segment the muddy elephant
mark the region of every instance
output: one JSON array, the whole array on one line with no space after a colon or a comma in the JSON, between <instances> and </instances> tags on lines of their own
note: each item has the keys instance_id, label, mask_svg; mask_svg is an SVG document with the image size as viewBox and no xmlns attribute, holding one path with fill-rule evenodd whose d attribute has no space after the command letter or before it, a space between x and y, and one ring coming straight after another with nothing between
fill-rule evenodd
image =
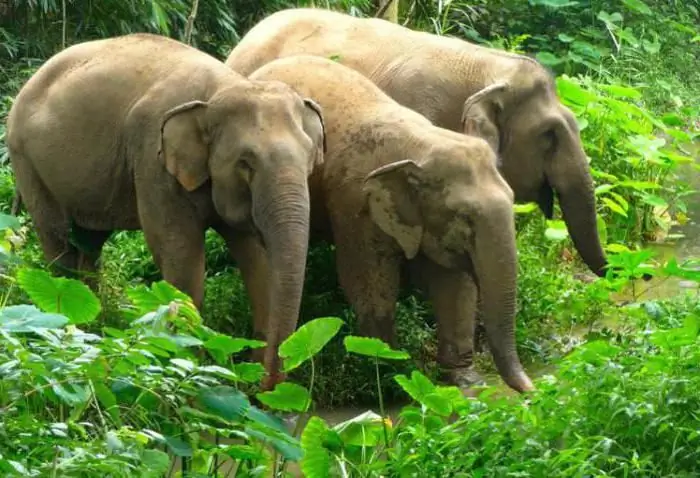
<instances>
[{"instance_id":1,"label":"muddy elephant","mask_svg":"<svg viewBox=\"0 0 700 478\"><path fill-rule=\"evenodd\" d=\"M424 115L436 125L454 131L480 135L488 141L499 156L499 169L515 193L516 202L536 202L547 217L552 218L554 194L558 197L565 221L576 249L590 269L599 276L605 275L606 257L598 237L594 186L574 115L558 101L554 80L542 66L530 58L472 44L456 38L415 31L381 19L354 17L343 13L320 9L299 8L279 11L263 19L244 36L230 54L226 63L245 76L274 59L297 54L308 54L330 58L358 71L369 78L396 101Z\"/></svg>"},{"instance_id":2,"label":"muddy elephant","mask_svg":"<svg viewBox=\"0 0 700 478\"><path fill-rule=\"evenodd\" d=\"M395 102L363 75L347 67L321 57L302 55L276 60L250 74L252 80L281 80L320 103L326 122L327 151L323 165L316 168L310 178L312 238L326 239L335 244L338 279L364 333L395 344L395 306L400 286L402 269L408 268L434 304L438 325L438 360L448 382L468 387L474 382L471 351L477 284L482 302L488 340L499 373L509 386L523 393L534 388L522 367L515 346L516 256L512 191L497 171L495 155L485 140L436 127L420 114Z\"/></svg>"},{"instance_id":3,"label":"muddy elephant","mask_svg":"<svg viewBox=\"0 0 700 478\"><path fill-rule=\"evenodd\" d=\"M222 235L247 280L249 294L259 298L261 312L270 316L269 344L262 358L268 374L263 387L268 388L281 379L276 346L295 330L302 291L308 243L310 207L307 176L323 159L324 132L321 108L312 99L305 99L284 83L247 80L213 57L179 42L156 35L135 34L73 45L49 59L22 88L7 118L7 142L19 192L36 229L47 261L54 262L64 271L95 271L103 244L114 230L142 230L163 278L191 296L196 306L202 307L205 268L204 233L210 227ZM82 238L82 250L68 240L71 230ZM262 255L268 260L262 266L255 261Z\"/></svg>"}]
</instances>

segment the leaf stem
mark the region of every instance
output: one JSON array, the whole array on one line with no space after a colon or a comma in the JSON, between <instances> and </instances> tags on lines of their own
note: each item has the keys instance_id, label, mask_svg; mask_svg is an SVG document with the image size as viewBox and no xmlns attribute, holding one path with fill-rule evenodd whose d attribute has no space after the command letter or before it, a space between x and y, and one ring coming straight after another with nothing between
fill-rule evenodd
<instances>
[{"instance_id":1,"label":"leaf stem","mask_svg":"<svg viewBox=\"0 0 700 478\"><path fill-rule=\"evenodd\" d=\"M383 398L381 388L378 363L378 358L379 357L375 356L375 369L377 384L377 389L379 401L380 412L385 443L387 450L389 447L389 442L388 435L385 418L385 414Z\"/></svg>"}]
</instances>

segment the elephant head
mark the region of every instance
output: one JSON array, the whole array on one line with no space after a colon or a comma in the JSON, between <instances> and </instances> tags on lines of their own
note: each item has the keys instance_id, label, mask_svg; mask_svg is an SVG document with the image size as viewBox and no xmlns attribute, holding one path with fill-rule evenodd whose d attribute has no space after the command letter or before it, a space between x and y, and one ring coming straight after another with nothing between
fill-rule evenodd
<instances>
[{"instance_id":1,"label":"elephant head","mask_svg":"<svg viewBox=\"0 0 700 478\"><path fill-rule=\"evenodd\" d=\"M213 207L221 219L236 229L255 231L264 244L271 273L269 279L269 315L267 319L267 346L263 361L271 382L276 382L279 363L277 347L296 327L303 285L309 235L310 200L307 182L314 166L322 163L325 146L325 134L322 111L319 105L312 100L302 98L287 85L277 82L255 82L249 84L221 89L212 95L208 101L191 101L169 110L162 119L159 157L168 171L184 189L191 192L210 182Z\"/></svg>"},{"instance_id":2,"label":"elephant head","mask_svg":"<svg viewBox=\"0 0 700 478\"><path fill-rule=\"evenodd\" d=\"M515 319L517 260L516 253L513 206L513 193L496 169L495 156L484 140L464 137L462 141L434 146L428 156L416 161L408 159L381 166L367 175L364 188L370 215L374 223L384 232L395 239L407 258L413 258L420 251L431 260L447 268L460 269L470 273L478 285L489 343L498 371L509 386L521 392L533 389L533 385L523 369L516 350L514 333Z\"/></svg>"},{"instance_id":3,"label":"elephant head","mask_svg":"<svg viewBox=\"0 0 700 478\"><path fill-rule=\"evenodd\" d=\"M484 137L500 157L500 170L514 192L516 202L536 202L547 218L552 219L554 192L558 197L565 222L576 248L589 268L599 276L604 276L607 260L598 236L594 187L586 156L581 143L578 126L571 111L559 102L552 79L539 65L513 79L494 83L469 97L463 105L462 126L465 133Z\"/></svg>"}]
</instances>

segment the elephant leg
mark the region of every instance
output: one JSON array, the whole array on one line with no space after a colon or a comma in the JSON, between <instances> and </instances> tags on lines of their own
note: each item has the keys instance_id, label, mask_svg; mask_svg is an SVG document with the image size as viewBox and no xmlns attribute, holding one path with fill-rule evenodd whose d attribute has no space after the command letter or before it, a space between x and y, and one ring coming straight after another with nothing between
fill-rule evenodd
<instances>
[{"instance_id":1,"label":"elephant leg","mask_svg":"<svg viewBox=\"0 0 700 478\"><path fill-rule=\"evenodd\" d=\"M77 256L77 269L79 270L84 281L93 291L97 292L99 280L98 269L98 263L104 245L111 235L113 231L105 231L89 230L73 225L73 235L77 240L80 246Z\"/></svg>"},{"instance_id":2,"label":"elephant leg","mask_svg":"<svg viewBox=\"0 0 700 478\"><path fill-rule=\"evenodd\" d=\"M48 191L38 176L28 166L27 160L22 158L15 167L16 180L20 190L25 207L30 216L41 245L45 260L49 263L51 270L55 273L66 276L74 276L78 268L79 251L69 242L70 230L70 218L61 206Z\"/></svg>"},{"instance_id":3,"label":"elephant leg","mask_svg":"<svg viewBox=\"0 0 700 478\"><path fill-rule=\"evenodd\" d=\"M167 212L157 206L165 202L149 202L145 204L140 197L138 206L140 219L146 242L162 275L163 279L190 296L195 306L201 310L204 296L205 254L205 229L196 216L191 208L184 204L170 204ZM173 203L178 202L174 198Z\"/></svg>"},{"instance_id":4,"label":"elephant leg","mask_svg":"<svg viewBox=\"0 0 700 478\"><path fill-rule=\"evenodd\" d=\"M477 304L478 288L470 274L460 270L445 268L422 256L416 259L416 270L432 303L437 322L438 350L437 360L445 381L463 388L483 382L483 378L476 372L473 365L475 321Z\"/></svg>"},{"instance_id":5,"label":"elephant leg","mask_svg":"<svg viewBox=\"0 0 700 478\"><path fill-rule=\"evenodd\" d=\"M397 346L395 318L396 302L399 293L400 281L401 257L397 252L383 246L387 238L378 237L373 225L368 226L358 221L352 221L346 216L334 221L333 229L338 279L347 299L357 316L359 335L379 338L393 347Z\"/></svg>"},{"instance_id":6,"label":"elephant leg","mask_svg":"<svg viewBox=\"0 0 700 478\"><path fill-rule=\"evenodd\" d=\"M266 250L255 235L247 233L238 233L226 228L217 228L217 232L223 237L227 244L230 253L239 268L249 296L253 317L254 338L261 340L266 340L266 326L269 309L269 268ZM264 354L264 348L253 350L252 356L255 361L262 361Z\"/></svg>"}]
</instances>

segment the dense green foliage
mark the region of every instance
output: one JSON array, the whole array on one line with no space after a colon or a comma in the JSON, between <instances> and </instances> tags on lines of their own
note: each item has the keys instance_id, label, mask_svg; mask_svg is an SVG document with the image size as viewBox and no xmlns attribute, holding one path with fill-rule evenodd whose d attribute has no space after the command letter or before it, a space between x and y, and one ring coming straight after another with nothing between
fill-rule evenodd
<instances>
[{"instance_id":1,"label":"dense green foliage","mask_svg":"<svg viewBox=\"0 0 700 478\"><path fill-rule=\"evenodd\" d=\"M519 288L518 345L526 366L537 379L538 391L527 398L502 396L502 387L490 387L476 400L465 399L455 388L435 386L435 332L430 307L419 294L405 291L398 310L400 344L411 358L376 341L354 338L355 321L336 283L332 247L319 243L310 252L300 330L286 342L283 352L291 380L266 394L255 393L261 366L244 361L248 350L262 345L250 338L250 313L245 288L219 237L207 235L207 276L205 306L201 318L184 296L163 283L140 233L117 232L104 249L100 297L76 281L49 277L29 218L22 212L18 222L0 214L0 469L3 476L164 476L176 456L187 476L222 476L236 462L235 476L262 476L273 467L292 469L296 461L307 476L370 476L696 476L700 445L697 425L700 309L697 296L676 289L664 300L641 300L632 279L647 271L657 276L656 284L673 277L700 284L691 260L656 257L648 241L675 241L680 227L700 214L692 186L697 187L700 71L700 6L697 2L629 0L601 1L539 0L403 1L398 19L409 26L532 55L555 72L561 100L576 113L597 186L599 225L611 261L627 273L614 280L579 281L583 269L560 220L546 221L532 205L518 205ZM64 44L144 30L182 39L192 2L183 0L56 1L0 0L0 212L9 212L13 196L13 179L2 140L5 116L17 91L33 71ZM199 3L192 44L223 59L243 34L266 14L289 6L312 5L371 16L378 2L359 0L315 2L213 0ZM370 405L377 413L335 425L316 416L292 430L280 417L345 404ZM412 400L392 421L385 418L385 403ZM492 367L488 356L479 357L479 367Z\"/></svg>"}]
</instances>

